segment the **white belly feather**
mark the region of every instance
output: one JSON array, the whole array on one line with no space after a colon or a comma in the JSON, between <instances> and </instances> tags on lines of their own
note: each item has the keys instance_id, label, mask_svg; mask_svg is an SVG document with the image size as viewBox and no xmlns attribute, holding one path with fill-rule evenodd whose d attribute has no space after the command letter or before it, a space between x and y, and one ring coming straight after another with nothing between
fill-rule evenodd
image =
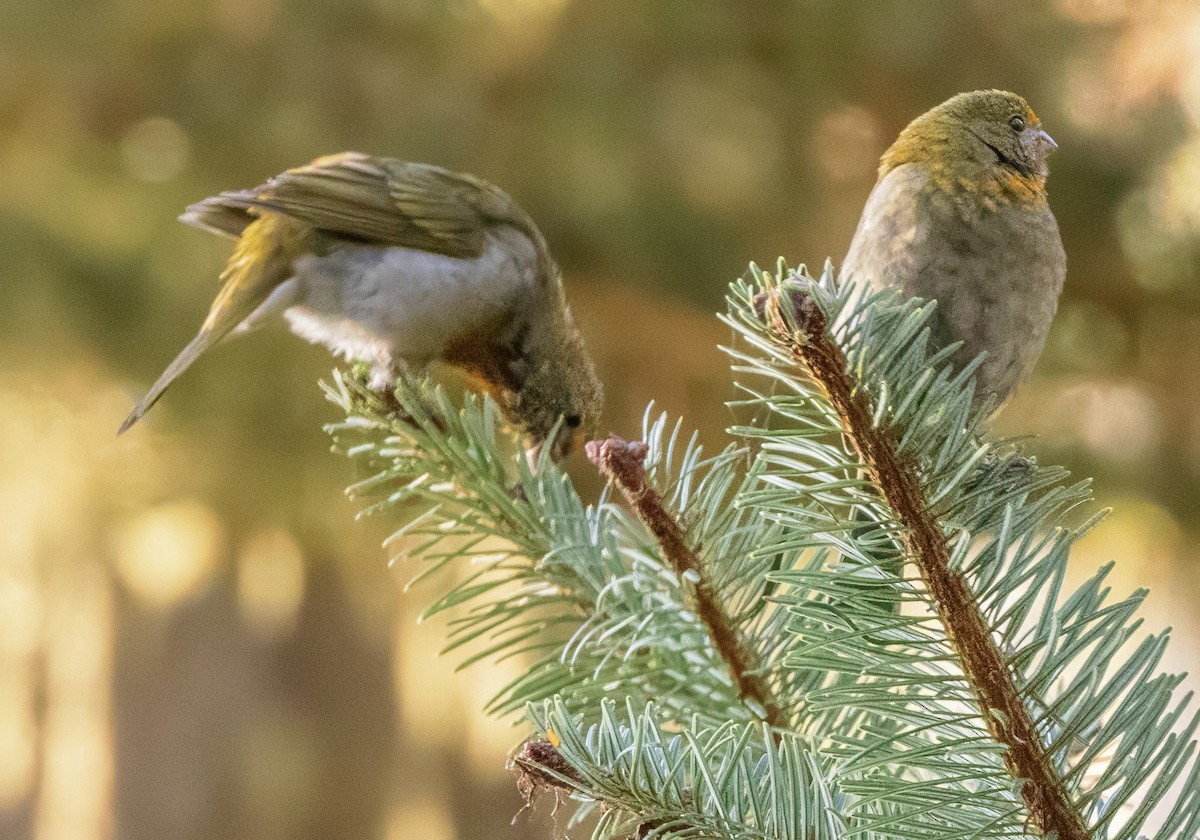
<instances>
[{"instance_id":1,"label":"white belly feather","mask_svg":"<svg viewBox=\"0 0 1200 840\"><path fill-rule=\"evenodd\" d=\"M296 284L284 314L293 332L311 342L323 344L339 355L373 364L377 384L384 385L397 361L420 367L441 356L452 341L475 328L523 312L523 304L535 291L536 255L531 241L512 228L502 227L489 231L483 253L477 258L462 259L410 248L348 244L325 256L307 255L296 261L294 277L284 285Z\"/></svg>"}]
</instances>

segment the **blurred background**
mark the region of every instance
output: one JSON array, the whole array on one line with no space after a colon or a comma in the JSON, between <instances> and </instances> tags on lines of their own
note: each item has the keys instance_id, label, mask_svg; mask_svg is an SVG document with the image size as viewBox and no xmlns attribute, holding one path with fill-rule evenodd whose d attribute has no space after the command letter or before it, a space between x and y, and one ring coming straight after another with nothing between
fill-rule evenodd
<instances>
[{"instance_id":1,"label":"blurred background","mask_svg":"<svg viewBox=\"0 0 1200 840\"><path fill-rule=\"evenodd\" d=\"M1038 456L1095 477L1098 500L1116 511L1075 553L1079 576L1114 558L1116 593L1150 585L1149 628L1177 627L1171 666L1185 669L1197 655L1200 501L1200 7L1192 0L763 1L754 3L551 0L141 0L49 3L7 0L0 7L0 745L0 837L37 840L254 840L550 837L566 826L547 806L524 814L504 762L523 730L481 717L480 706L517 668L482 666L458 675L436 655L441 628L415 624L424 593L400 593L413 569L388 565L379 543L396 521L359 521L341 489L355 476L320 428L338 416L316 387L331 360L277 327L225 346L188 373L141 425L118 440L113 433L133 401L191 336L205 313L231 245L175 222L185 204L344 148L432 162L482 175L512 192L546 232L609 392L608 426L632 437L651 398L720 445L732 390L717 344L731 338L712 315L748 260L820 263L843 256L883 149L909 119L958 91L997 86L1024 93L1059 144L1049 188L1070 260L1065 296L1038 375L1001 414L1004 432L1026 435ZM596 487L586 463L574 463L584 487Z\"/></svg>"}]
</instances>

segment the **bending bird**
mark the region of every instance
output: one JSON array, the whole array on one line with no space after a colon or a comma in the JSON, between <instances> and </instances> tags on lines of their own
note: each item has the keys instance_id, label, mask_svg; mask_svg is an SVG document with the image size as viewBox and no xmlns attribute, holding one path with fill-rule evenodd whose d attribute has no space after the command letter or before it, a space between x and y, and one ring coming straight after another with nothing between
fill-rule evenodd
<instances>
[{"instance_id":1,"label":"bending bird","mask_svg":"<svg viewBox=\"0 0 1200 840\"><path fill-rule=\"evenodd\" d=\"M134 408L119 430L129 430L199 356L227 336L242 334L281 314L296 334L343 357L370 364L372 388L388 389L404 367L420 368L438 359L466 371L494 397L508 419L531 436L538 450L561 417L566 430L556 438L554 457L567 454L583 433L595 430L602 405L602 388L565 299L559 270L538 227L508 194L481 179L435 166L349 152L321 158L283 173L252 189L225 192L188 207L181 221L237 240L234 252L221 277L221 287L199 331Z\"/></svg>"}]
</instances>

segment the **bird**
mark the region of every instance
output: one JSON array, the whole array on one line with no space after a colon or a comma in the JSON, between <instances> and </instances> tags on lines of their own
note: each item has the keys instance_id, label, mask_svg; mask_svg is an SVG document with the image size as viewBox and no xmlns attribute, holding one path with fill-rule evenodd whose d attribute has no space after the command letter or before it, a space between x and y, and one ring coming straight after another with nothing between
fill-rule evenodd
<instances>
[{"instance_id":1,"label":"bird","mask_svg":"<svg viewBox=\"0 0 1200 840\"><path fill-rule=\"evenodd\" d=\"M189 206L179 220L207 231L236 239L235 249L221 276L221 287L199 331L131 411L117 434L129 430L195 360L225 337L243 334L282 315L296 334L343 357L370 365L370 387L387 393L402 372L442 361L465 371L493 397L508 420L532 438L531 454L539 452L560 419L565 431L557 436L550 455L559 459L577 447L580 437L595 429L603 403L603 390L565 297L560 272L538 227L507 193L478 177L432 165L344 151L286 171L251 189L224 192Z\"/></svg>"},{"instance_id":2,"label":"bird","mask_svg":"<svg viewBox=\"0 0 1200 840\"><path fill-rule=\"evenodd\" d=\"M951 360L960 369L982 353L986 354L975 374L976 400L999 408L1028 375L1040 355L1058 304L1066 273L1066 258L1057 223L1047 201L1048 157L1057 147L1024 97L1002 90L981 90L956 95L911 121L881 157L877 180L867 200L838 276L875 289L895 289L906 297L937 301L929 325L934 350L960 343Z\"/></svg>"},{"instance_id":3,"label":"bird","mask_svg":"<svg viewBox=\"0 0 1200 840\"><path fill-rule=\"evenodd\" d=\"M982 90L957 94L911 121L881 157L875 182L839 271L839 279L861 289L894 290L904 297L936 302L928 322L930 347L934 352L958 344L949 361L958 371L983 354L974 376L973 405L991 413L999 409L1031 371L1045 343L1065 280L1066 258L1058 226L1047 200L1048 157L1057 147L1024 97L1003 90ZM856 540L873 542L867 558L888 576L900 576L904 555L892 532L880 533L874 515L856 505L850 519L863 524L853 531ZM862 598L895 613L901 609L899 595L889 586L865 589ZM989 480L991 467L985 462L969 482ZM1022 457L1000 464L1028 469L1032 462Z\"/></svg>"}]
</instances>

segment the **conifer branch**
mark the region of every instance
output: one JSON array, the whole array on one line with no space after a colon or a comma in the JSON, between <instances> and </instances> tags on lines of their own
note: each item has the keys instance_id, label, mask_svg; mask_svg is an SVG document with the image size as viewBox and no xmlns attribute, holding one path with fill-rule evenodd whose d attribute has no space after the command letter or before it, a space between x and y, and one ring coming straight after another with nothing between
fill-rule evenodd
<instances>
[{"instance_id":1,"label":"conifer branch","mask_svg":"<svg viewBox=\"0 0 1200 840\"><path fill-rule=\"evenodd\" d=\"M523 744L520 752L511 759L511 768L515 774L518 792L527 807L531 806L540 791L552 791L556 797L569 796L586 789L587 785L570 763L565 759L551 741L532 739ZM645 838L649 832L666 824L665 818L652 818L639 819L635 832L627 837L631 840ZM606 809L623 809L623 803L601 800Z\"/></svg>"},{"instance_id":2,"label":"conifer branch","mask_svg":"<svg viewBox=\"0 0 1200 840\"><path fill-rule=\"evenodd\" d=\"M638 517L654 535L666 558L680 578L694 581L695 611L707 629L716 650L727 665L740 699L751 702L764 721L776 731L787 728L787 718L758 669L753 652L740 636L706 575L697 553L689 546L683 529L665 506L660 495L649 482L644 464L648 449L644 442L628 442L613 434L604 441L592 441L587 444L587 455L594 465L619 488Z\"/></svg>"},{"instance_id":3,"label":"conifer branch","mask_svg":"<svg viewBox=\"0 0 1200 840\"><path fill-rule=\"evenodd\" d=\"M1055 835L1061 840L1089 840L1085 819L1071 801L1066 784L1051 765L1045 747L1013 677L962 575L952 569L947 539L931 509L915 468L901 458L886 425L876 424L868 396L848 374L844 353L829 336L827 318L816 301L797 284L789 287L790 312L785 312L777 288L758 301L770 326L787 345L796 363L806 368L835 409L851 443L869 474L904 528L902 538L908 554L916 564L934 600L935 608L951 641L960 653L962 669L978 702L991 735L1006 747L1003 759L1009 772L1022 781L1021 793L1029 813L1029 823L1042 835Z\"/></svg>"},{"instance_id":4,"label":"conifer branch","mask_svg":"<svg viewBox=\"0 0 1200 840\"><path fill-rule=\"evenodd\" d=\"M557 798L567 793L598 819L593 838L679 838L715 840L771 840L775 838L804 838L808 840L841 840L851 836L844 811L846 797L838 779L838 763L795 732L773 732L765 722L728 722L715 726L664 722L661 708L650 702L640 709L628 701L603 700L594 723L585 722L561 697L529 705L528 716L542 735L526 742L512 760L519 790L528 805L539 791L552 790Z\"/></svg>"},{"instance_id":5,"label":"conifer branch","mask_svg":"<svg viewBox=\"0 0 1200 840\"><path fill-rule=\"evenodd\" d=\"M1200 715L1188 711L1192 695L1175 696L1185 676L1158 671L1168 637L1158 633L1135 644L1144 590L1113 603L1103 569L1074 592L1064 589L1070 548L1099 518L1077 522L1091 495L1063 469L1028 463L1016 448L987 436L988 405L975 394L972 376L979 363L952 365L953 348L929 348L930 304L839 285L829 265L817 280L781 264L777 276L752 267L752 281L735 283L726 320L746 344L728 349L750 406L768 411L763 421L730 430L740 439L712 457L664 416L648 418L637 444L615 439L592 443L589 455L624 498L586 503L552 460L527 461L515 431L505 430L493 402L468 395L461 403L424 380L405 380L395 392L399 412L358 380L336 373L326 392L347 414L331 428L339 448L369 471L351 490L370 512L400 508L406 519L391 546L423 564L417 580L455 569L424 614L449 616L447 651L467 653L464 663L528 655L533 664L497 695L492 712L524 711L537 736L514 761L523 793L569 791L579 819L596 818L595 837L906 840L1054 835L1132 840L1200 837ZM880 557L909 554L922 578L911 581L881 568ZM922 608L897 612L895 599Z\"/></svg>"}]
</instances>

